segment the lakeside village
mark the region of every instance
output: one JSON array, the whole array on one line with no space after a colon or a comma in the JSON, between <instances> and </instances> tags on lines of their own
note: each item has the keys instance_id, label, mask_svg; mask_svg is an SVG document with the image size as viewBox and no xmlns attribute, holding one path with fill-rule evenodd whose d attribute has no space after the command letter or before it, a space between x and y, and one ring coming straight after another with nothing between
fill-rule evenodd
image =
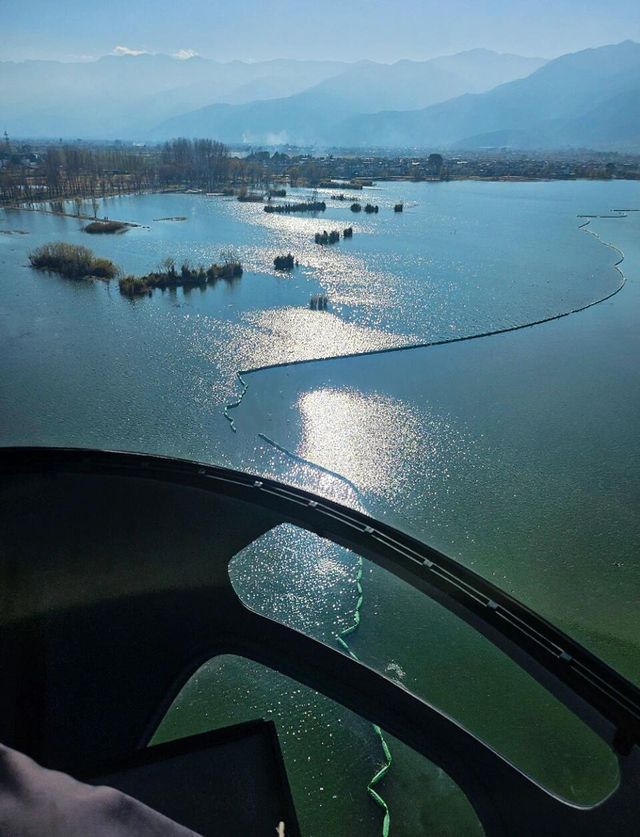
<instances>
[{"instance_id":1,"label":"lakeside village","mask_svg":"<svg viewBox=\"0 0 640 837\"><path fill-rule=\"evenodd\" d=\"M0 205L8 206L60 200L93 201L101 197L149 191L196 190L237 194L254 190L272 191L275 196L282 188L297 186L317 188L342 186L353 191L375 181L404 181L507 180L640 179L640 155L597 151L524 152L502 149L468 152L387 154L338 151L321 155L290 149L276 151L233 149L210 139L176 139L159 145L143 145L116 141L111 143L11 140L6 134L0 142Z\"/></svg>"}]
</instances>

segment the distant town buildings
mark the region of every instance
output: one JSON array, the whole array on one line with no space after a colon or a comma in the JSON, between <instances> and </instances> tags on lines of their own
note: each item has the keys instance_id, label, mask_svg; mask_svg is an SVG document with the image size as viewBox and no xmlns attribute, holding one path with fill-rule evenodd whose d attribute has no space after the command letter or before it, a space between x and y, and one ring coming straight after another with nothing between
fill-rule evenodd
<instances>
[{"instance_id":1,"label":"distant town buildings","mask_svg":"<svg viewBox=\"0 0 640 837\"><path fill-rule=\"evenodd\" d=\"M290 148L279 150L228 148L216 141L179 139L156 145L118 142L114 143L11 140L6 134L0 144L0 202L7 204L41 200L90 198L150 190L191 190L246 195L254 188L257 201L266 193L279 195L287 185L337 189L346 197L377 181L444 181L468 179L507 180L640 179L640 154L579 150L526 152L505 148L458 152L419 151L387 152L376 150L366 153L335 150L321 154Z\"/></svg>"}]
</instances>

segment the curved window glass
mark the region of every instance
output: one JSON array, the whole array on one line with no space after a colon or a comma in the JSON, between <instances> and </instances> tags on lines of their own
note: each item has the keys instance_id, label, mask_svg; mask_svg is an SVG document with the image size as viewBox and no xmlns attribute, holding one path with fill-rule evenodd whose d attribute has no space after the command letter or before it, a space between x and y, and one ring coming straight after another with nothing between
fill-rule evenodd
<instances>
[{"instance_id":1,"label":"curved window glass","mask_svg":"<svg viewBox=\"0 0 640 837\"><path fill-rule=\"evenodd\" d=\"M367 786L385 763L379 737L371 724L333 701L281 674L241 657L224 655L211 660L195 672L173 703L157 730L151 743L159 743L262 716L275 722L302 832L306 836L342 837L346 834L382 834L384 810L367 791ZM467 799L446 774L407 746L383 733L393 756L391 769L375 787L389 810L392 834L398 837L415 837L422 834L437 834L443 837L480 837L484 833Z\"/></svg>"},{"instance_id":2,"label":"curved window glass","mask_svg":"<svg viewBox=\"0 0 640 837\"><path fill-rule=\"evenodd\" d=\"M229 567L234 589L247 607L350 654L447 713L551 791L576 804L589 805L599 802L618 785L618 762L609 747L570 711L508 657L468 625L404 581L371 562L312 533L286 523L271 530L235 556Z\"/></svg>"}]
</instances>

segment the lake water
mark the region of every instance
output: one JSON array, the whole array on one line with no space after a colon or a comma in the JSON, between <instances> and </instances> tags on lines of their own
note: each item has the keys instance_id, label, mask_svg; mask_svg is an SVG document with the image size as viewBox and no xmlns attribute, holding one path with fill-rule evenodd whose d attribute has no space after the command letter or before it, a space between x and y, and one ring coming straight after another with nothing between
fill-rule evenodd
<instances>
[{"instance_id":1,"label":"lake water","mask_svg":"<svg viewBox=\"0 0 640 837\"><path fill-rule=\"evenodd\" d=\"M640 208L640 185L624 183L623 182L386 184L364 192L363 199L381 206L378 215L356 215L326 194L328 210L317 217L265 214L260 205L201 195L148 195L106 200L99 213L144 225L117 237L89 237L78 220L31 212L0 212L0 231L1 443L80 445L148 451L228 464L300 484L390 520L471 566L567 630L635 681L640 681L640 647L636 616L640 591L640 497L638 279L640 271L640 212L611 213L620 208ZM377 568L365 565L362 624L351 643L361 658L446 710L557 792L577 801L596 801L615 783L616 765L597 739L501 655L444 612ZM364 791L381 757L369 725L318 696L243 661L226 658L197 673L159 734L170 737L254 714L277 719L305 834L378 833L382 815ZM329 642L350 622L354 608L355 557L306 533L284 526L234 560L233 581L248 605ZM147 272L166 256L207 263L234 249L246 268L242 279L203 290L168 292L133 301L121 297L116 285L75 283L29 269L26 253L37 244L58 239L86 244L131 272ZM392 834L473 834L476 826L466 803L446 777L395 741L394 764L380 789L392 808ZM469 336L519 326L581 308L608 296L607 301L561 319L492 337L380 354L362 353ZM300 360L353 354L361 356L249 372L245 400L233 413L235 433L222 410L240 392L235 371ZM313 244L314 232L354 225L354 238L330 248ZM272 257L291 251L301 263L289 277L273 272ZM310 295L323 292L331 299L328 313L308 310ZM224 682L229 711L210 699L213 679ZM615 265L620 255L603 241L623 250L626 285ZM406 204L402 215L391 211L398 199ZM584 229L580 214L598 215Z\"/></svg>"}]
</instances>

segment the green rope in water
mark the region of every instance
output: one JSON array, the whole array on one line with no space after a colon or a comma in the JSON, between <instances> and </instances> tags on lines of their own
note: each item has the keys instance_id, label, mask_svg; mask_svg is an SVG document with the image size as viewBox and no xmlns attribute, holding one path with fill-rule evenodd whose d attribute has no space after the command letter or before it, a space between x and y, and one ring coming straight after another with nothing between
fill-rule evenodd
<instances>
[{"instance_id":1,"label":"green rope in water","mask_svg":"<svg viewBox=\"0 0 640 837\"><path fill-rule=\"evenodd\" d=\"M368 783L367 790L372 799L381 807L384 812L382 831L383 837L388 837L390 829L390 811L386 802L374 788L386 775L392 765L392 756L381 729L378 725L372 724L373 729L380 742L384 758L384 764ZM356 576L356 583L357 599L353 614L353 623L337 635L337 642L355 661L360 660L344 639L349 636L357 630L360 624L360 613L364 598L362 585L363 567L363 557L358 557Z\"/></svg>"}]
</instances>

